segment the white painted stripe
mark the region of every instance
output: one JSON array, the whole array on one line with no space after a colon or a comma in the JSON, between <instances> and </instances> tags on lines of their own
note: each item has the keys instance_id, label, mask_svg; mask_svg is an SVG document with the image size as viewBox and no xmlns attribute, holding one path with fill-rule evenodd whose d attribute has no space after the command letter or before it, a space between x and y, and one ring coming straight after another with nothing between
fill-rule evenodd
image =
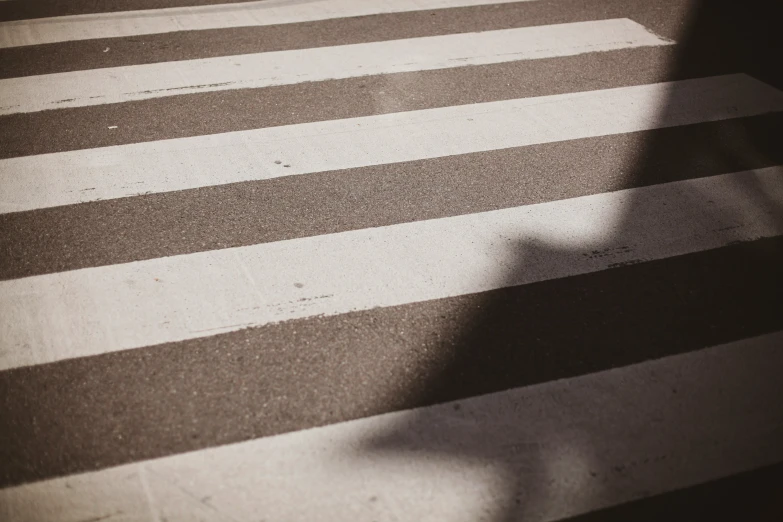
<instances>
[{"instance_id":1,"label":"white painted stripe","mask_svg":"<svg viewBox=\"0 0 783 522\"><path fill-rule=\"evenodd\" d=\"M451 404L389 414L0 490L0 518L19 522L96 520L118 512L117 520L148 521L150 509L169 522L199 520L440 521L454 522L509 519L539 522L556 520L721 478L783 461L783 447L780 443L783 349L783 333L774 334L584 376L463 400L458 410Z\"/></svg>"},{"instance_id":2,"label":"white painted stripe","mask_svg":"<svg viewBox=\"0 0 783 522\"><path fill-rule=\"evenodd\" d=\"M607 269L618 263L657 259L724 246L730 243L783 234L783 167L777 167L482 213L375 228L30 277L0 283L0 370L211 335L252 326L317 315L331 315L466 294Z\"/></svg>"},{"instance_id":3,"label":"white painted stripe","mask_svg":"<svg viewBox=\"0 0 783 522\"><path fill-rule=\"evenodd\" d=\"M61 73L0 80L0 90L3 94L0 114L6 114L122 102L181 94L245 88L255 88L372 75L446 68L580 54L588 52L669 44L629 19L608 20L417 38L318 48L272 52Z\"/></svg>"},{"instance_id":4,"label":"white painted stripe","mask_svg":"<svg viewBox=\"0 0 783 522\"><path fill-rule=\"evenodd\" d=\"M743 74L720 77L451 107L297 125L0 160L0 213L19 211L222 184L446 156L725 119L783 110L783 93Z\"/></svg>"},{"instance_id":5,"label":"white painted stripe","mask_svg":"<svg viewBox=\"0 0 783 522\"><path fill-rule=\"evenodd\" d=\"M253 2L171 8L53 17L0 23L0 48L5 48L79 40L135 36L172 32L285 24L379 14L521 2L531 0L316 0L292 2L288 0L266 0Z\"/></svg>"}]
</instances>

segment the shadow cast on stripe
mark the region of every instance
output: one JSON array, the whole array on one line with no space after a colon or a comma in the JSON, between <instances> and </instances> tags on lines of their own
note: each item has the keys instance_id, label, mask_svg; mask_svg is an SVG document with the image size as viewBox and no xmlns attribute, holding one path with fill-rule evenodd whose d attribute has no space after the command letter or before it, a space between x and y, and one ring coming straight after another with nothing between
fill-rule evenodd
<instances>
[{"instance_id":1,"label":"shadow cast on stripe","mask_svg":"<svg viewBox=\"0 0 783 522\"><path fill-rule=\"evenodd\" d=\"M719 277L743 277L739 274L702 272L696 263L691 271L677 279L678 287L667 293L668 301L656 302L654 295L647 306L634 306L662 319L653 333L630 321L620 325L611 315L632 304L612 299L624 293L607 286L600 296L576 292L548 295L540 304L541 312L515 309L513 300L491 291L474 313L460 322L465 325L452 356L432 363L426 379L415 389L398 390L401 398L389 397L390 402L425 405L454 401L514 387L518 382L541 382L563 376L563 369L553 367L570 358L566 372L575 375L596 371L580 351L603 352L597 357L621 366L636 360L629 350L665 355L762 334L779 328L781 302L761 303L770 310L770 321L765 325L729 324L713 335L710 321L731 321L731 318L676 316L678 305L671 296L682 295L685 301L694 280L713 276L706 284L718 288L722 283ZM362 458L441 459L476 462L494 469L504 489L493 493L489 513L496 522L541 520L577 515L558 493L558 483L578 475L580 451L585 463L600 456L590 455L591 437L599 434L584 433L576 451L576 461L561 469L541 452L538 458L514 461L498 447L506 442L503 426L485 426L474 416L452 423L441 423L426 409L411 412L394 430L371 436L359 452ZM727 70L747 73L779 89L783 88L783 69L776 67L773 40L775 32L772 2L756 1L741 5L734 2L705 0L695 3L671 70L704 76ZM770 140L735 122L730 132L714 134L682 159L684 170L699 173L692 177L704 177L776 163L760 144ZM683 499L659 506L660 510L631 510L636 520L650 520L653 514L675 520L779 520L783 513L783 502L775 498L776 487L765 487L748 505L749 491L731 500L699 497L683 512ZM510 273L509 285L538 258L567 263L577 255L611 256L618 253L594 243L579 251L544 241L518 241L515 245L518 263ZM643 186L654 175L671 144L653 137L634 159L628 174L628 186ZM769 187L750 174L731 188L734 196L757 204L771 204L774 209L767 217L775 226L783 225L783 208L768 195ZM645 202L629 199L615 223L608 223L616 240L633 248ZM743 251L737 268L780 256L781 241L761 242ZM533 339L520 334L526 323L552 317L552 310L561 307L564 314L548 327L535 329L549 332L549 337ZM714 205L713 195L690 186L682 195L682 202L698 209ZM729 204L720 209L721 222L741 226L746 220ZM683 108L683 101L670 96L662 111L661 118ZM618 453L632 452L635 442L628 439ZM673 486L660 482L653 494L669 491ZM783 289L783 277L767 282L773 288ZM607 281L621 285L634 283L621 276ZM716 147L720 152L719 166L712 160ZM695 324L702 334L690 338ZM556 475L549 483L540 478Z\"/></svg>"},{"instance_id":2,"label":"shadow cast on stripe","mask_svg":"<svg viewBox=\"0 0 783 522\"><path fill-rule=\"evenodd\" d=\"M417 388L401 390L414 405L435 404L516 386L521 382L541 382L566 376L558 366L573 359L570 376L601 370L580 360L580 349L593 348L617 366L639 359L633 352L658 348L660 353L651 353L650 358L664 355L670 350L686 351L713 344L771 331L778 320L749 325L731 324L721 330L723 337L708 331L694 340L683 335L686 326L696 322L695 318L670 313L679 310L676 295L688 300L691 289L687 279L712 277L716 274L693 271L680 278L673 292L666 293L668 301L646 303L648 313L661 319L654 330L642 331L635 322L621 323L609 321L614 312L637 304L617 300L611 286L600 296L592 294L579 295L579 287L574 290L581 302L566 308L563 295L553 291L540 303L546 317L556 317L545 338L520 337L525 322L535 321L500 297L502 292L486 293L478 311L466 318L454 357L433 362L429 373ZM567 475L568 471L542 453L522 462L506 459L492 448L503 436L476 422L449 426L445 432L426 413L414 412L408 416L404 425L366 441L362 454L370 460L381 455L403 460L433 457L481 462L494 469L503 484L491 497L499 502L489 508L495 520L537 520L552 512L553 484L539 480L551 469ZM723 135L714 134L682 159L686 167L706 176L775 164L758 142L766 139L737 124ZM517 263L509 269L508 281L510 285L537 260L545 259L555 263L569 263L576 255L616 255L601 248L600 242L579 249L552 242L512 241ZM679 66L698 60L706 76L714 72L711 67L724 68L727 54L714 47L715 35L701 33L707 28L723 36L715 26L711 10L699 10L691 36L686 38ZM630 199L611 225L612 244L633 242L639 230L645 201ZM655 171L658 158L666 152L671 143L652 140L635 160L629 175L631 185L646 186ZM759 44L746 46L732 57L736 71L749 73L778 87L773 73L761 62L748 64ZM744 202L771 202L767 184L750 175L727 188ZM756 266L750 255L761 261L772 257L768 249L780 249L781 242L772 240L741 251L747 265ZM695 188L685 189L680 197L697 208L708 208L713 195ZM596 457L590 450L597 434L584 432L579 448L582 462ZM741 222L743 217L731 204L721 209L721 222ZM720 167L703 159L703 150L718 147L723 155ZM709 317L700 317L699 330L709 329ZM683 106L683 100L671 99L668 110ZM429 433L424 440L409 437L409 433ZM605 272L632 273L621 266ZM709 64L712 52L719 56L719 63ZM779 210L768 214L772 221L780 218ZM768 282L771 286L780 285L780 278ZM759 518L767 513L759 503ZM615 282L619 285L633 283L627 279ZM745 511L740 519L754 519ZM478 438L482 444L465 444ZM716 272L721 275L733 275L728 271ZM632 450L634 440L625 442ZM557 317L558 307L565 312ZM661 483L659 491L668 487Z\"/></svg>"}]
</instances>

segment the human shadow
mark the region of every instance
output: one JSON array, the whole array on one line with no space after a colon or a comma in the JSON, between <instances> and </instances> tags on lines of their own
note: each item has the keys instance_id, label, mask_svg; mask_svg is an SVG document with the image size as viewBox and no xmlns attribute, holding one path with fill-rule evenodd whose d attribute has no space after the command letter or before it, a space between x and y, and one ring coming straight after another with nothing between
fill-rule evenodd
<instances>
[{"instance_id":1,"label":"human shadow","mask_svg":"<svg viewBox=\"0 0 783 522\"><path fill-rule=\"evenodd\" d=\"M696 130L684 141L680 131L653 131L631 162L621 189L647 188L627 193L620 212L604 227L612 232L596 240L548 241L546 237L519 239L514 246L518 262L502 289L477 295L476 312L463 319L458 344L433 365L416 390L405 390L407 404L440 406L415 410L402 416L394 428L366 440L361 452L366 458L463 461L484 477L486 510L469 518L502 521L557 519L572 514L569 509L592 511L602 503L563 498L562 491L590 492L595 469L612 469L614 454L634 454L636 440L622 440L614 450L606 449L606 436L624 419L609 415L575 426L572 421L593 398L576 395L536 403L519 389L524 386L593 373L779 330L781 326L780 300L765 302L766 313L748 299L773 299L783 285L782 276L758 272L758 266L773 266L783 247L780 241L748 241L747 227L757 225L783 233L780 177L762 175L768 168L783 164L783 117L776 113L728 120ZM783 90L783 68L775 47L779 8L772 2L736 2L705 0L694 3L690 20L678 43L678 54L670 66L671 78L692 78L743 73ZM671 258L656 260L634 252L654 228L659 237L675 238L687 246L718 226L732 242L748 242L705 260L671 251ZM665 121L674 120L691 102L672 91L658 116ZM528 273L562 266L569 277L519 286ZM780 514L764 498L752 520L771 520ZM661 198L668 198L673 214L685 216L685 220L659 221ZM586 256L603 257L601 268L585 273L574 267L584 265ZM667 474L647 478L653 492L668 491ZM739 281L728 290L714 290L718 279L731 272ZM719 514L726 504L715 499L695 515ZM706 178L738 172L744 175L727 177L724 183L699 183ZM666 190L664 183L679 182L677 190ZM633 474L633 470L615 468L616 473ZM667 422L688 421L674 415Z\"/></svg>"}]
</instances>

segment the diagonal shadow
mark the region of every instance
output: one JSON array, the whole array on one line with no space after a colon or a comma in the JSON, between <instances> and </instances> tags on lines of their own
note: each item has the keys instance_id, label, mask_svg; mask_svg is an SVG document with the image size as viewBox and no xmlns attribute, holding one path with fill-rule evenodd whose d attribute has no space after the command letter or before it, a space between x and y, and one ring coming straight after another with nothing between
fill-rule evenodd
<instances>
[{"instance_id":1,"label":"diagonal shadow","mask_svg":"<svg viewBox=\"0 0 783 522\"><path fill-rule=\"evenodd\" d=\"M504 290L487 293L474 315L464 318L460 339L451 356L433 363L428 375L415 390L401 390L409 404L432 405L518 387L520 383L537 383L640 362L640 352L648 359L699 348L677 334L702 320L705 329L714 319L732 322L732 318L706 318L706 304L690 301L687 318L666 312L674 295L686 302L693 283L709 286L711 275L692 268L681 279L661 279L662 284L672 287L659 298L647 294L644 303L626 301L629 294L611 286L629 284L627 277L604 277L607 285L597 294L580 288L577 280L547 287L556 289L543 294L535 283L526 288L536 306L525 305ZM455 402L453 417L444 410L415 410L391 430L367 440L361 452L367 458L458 460L494 470L486 521L541 520L557 514L564 499L557 497L545 478L552 474L552 455L532 446L525 449L519 458L509 458L508 444L542 436L526 426L511 423L483 424L480 416L461 415ZM743 72L783 90L783 63L776 51L776 2L705 0L694 2L689 22L679 41L678 53L670 68L672 78L691 78ZM679 179L666 173L686 172L688 177L704 177L783 164L783 148L779 131L738 119L716 127L696 143L679 144L666 133L654 133L634 159L622 188L642 187ZM519 274L542 262L567 265L585 253L632 243L646 226L648 202L632 194L613 226L613 238L602 243L586 243L582 248L541 241L520 240L516 245L518 263L508 282L513 285ZM751 174L730 187L732 198L775 208L766 218L783 225L783 208L769 196L769 188ZM680 196L694 207L694 216L713 204L713 195L691 183ZM757 520L772 520L781 515L779 503L773 509L769 487L762 502L743 512ZM586 462L607 457L590 453L601 433L582 433L576 448ZM781 249L779 242L746 251L737 263L763 261ZM736 340L765 332L761 325L728 324L722 329ZM718 209L720 222L743 223L740 206L727 204ZM719 515L726 504L713 499L687 516ZM688 103L672 94L661 110L660 118L668 118ZM654 330L644 325L619 310L659 317ZM566 465L579 468L579 454ZM783 279L767 283L783 289ZM555 417L568 412L552 410L546 414ZM680 520L684 513L675 510L669 514ZM557 442L558 431L544 432ZM624 323L612 319L614 314L625 318ZM666 484L659 484L657 491L667 491ZM635 441L626 441L629 449Z\"/></svg>"}]
</instances>

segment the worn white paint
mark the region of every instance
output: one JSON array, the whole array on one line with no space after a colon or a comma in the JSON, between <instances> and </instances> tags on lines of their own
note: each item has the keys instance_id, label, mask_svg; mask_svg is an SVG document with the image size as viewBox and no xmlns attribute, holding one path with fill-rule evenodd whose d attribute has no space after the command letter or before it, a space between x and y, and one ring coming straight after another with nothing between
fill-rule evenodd
<instances>
[{"instance_id":1,"label":"worn white paint","mask_svg":"<svg viewBox=\"0 0 783 522\"><path fill-rule=\"evenodd\" d=\"M231 183L423 159L711 121L783 110L783 93L743 74L694 80L476 104L270 128L0 160L0 213L19 211Z\"/></svg>"},{"instance_id":2,"label":"worn white paint","mask_svg":"<svg viewBox=\"0 0 783 522\"><path fill-rule=\"evenodd\" d=\"M113 515L112 520L189 522L195 520L226 521L266 520L343 522L407 520L449 522L505 519L501 513L530 522L552 521L721 478L783 460L783 447L780 443L783 349L783 334L778 333L599 373L463 400L458 410L451 404L389 414L0 490L0 518L18 522L95 520Z\"/></svg>"},{"instance_id":3,"label":"worn white paint","mask_svg":"<svg viewBox=\"0 0 783 522\"><path fill-rule=\"evenodd\" d=\"M171 32L285 24L379 14L521 2L529 0L284 0L266 0L251 2L117 12L52 17L0 23L0 48L5 48L79 40L136 36Z\"/></svg>"},{"instance_id":4,"label":"worn white paint","mask_svg":"<svg viewBox=\"0 0 783 522\"><path fill-rule=\"evenodd\" d=\"M255 88L372 75L437 69L571 55L599 51L647 46L665 45L670 43L650 33L642 26L628 19L595 21L406 39L338 46L272 52L88 70L0 80L0 115L7 114L123 102L182 94L235 89Z\"/></svg>"},{"instance_id":5,"label":"worn white paint","mask_svg":"<svg viewBox=\"0 0 783 522\"><path fill-rule=\"evenodd\" d=\"M783 166L494 211L113 265L23 278L0 283L0 370L205 336L280 321L319 315L331 315L461 295L607 269L617 264L657 259L721 247L730 243L783 234Z\"/></svg>"}]
</instances>

